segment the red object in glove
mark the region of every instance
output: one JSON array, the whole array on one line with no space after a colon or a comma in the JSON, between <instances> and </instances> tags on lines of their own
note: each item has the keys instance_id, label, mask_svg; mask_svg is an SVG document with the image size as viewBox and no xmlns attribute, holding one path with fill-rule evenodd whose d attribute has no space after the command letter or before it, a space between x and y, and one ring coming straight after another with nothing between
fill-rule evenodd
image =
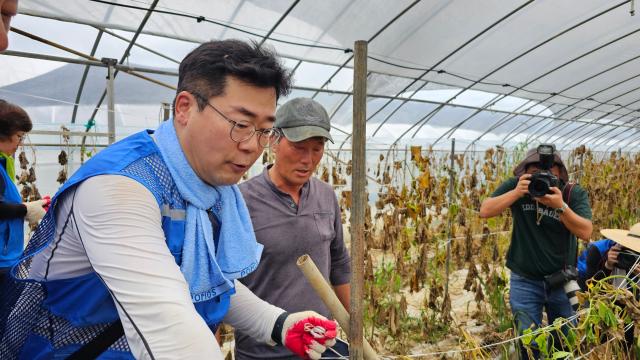
<instances>
[{"instance_id":1,"label":"red object in glove","mask_svg":"<svg viewBox=\"0 0 640 360\"><path fill-rule=\"evenodd\" d=\"M45 202L43 206L44 210L47 211L48 211L49 207L51 203L51 197L47 195L42 198Z\"/></svg>"},{"instance_id":2,"label":"red object in glove","mask_svg":"<svg viewBox=\"0 0 640 360\"><path fill-rule=\"evenodd\" d=\"M316 317L308 317L296 322L286 330L286 334L284 338L284 345L294 353L304 359L319 359L321 354L329 347L334 345L337 334L337 325L335 321Z\"/></svg>"}]
</instances>

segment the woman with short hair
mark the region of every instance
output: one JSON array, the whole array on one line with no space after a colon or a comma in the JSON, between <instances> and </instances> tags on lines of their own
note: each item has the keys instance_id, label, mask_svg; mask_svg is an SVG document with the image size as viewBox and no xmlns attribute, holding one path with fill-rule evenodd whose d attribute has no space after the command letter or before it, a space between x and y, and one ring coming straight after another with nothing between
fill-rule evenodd
<instances>
[{"instance_id":1,"label":"woman with short hair","mask_svg":"<svg viewBox=\"0 0 640 360\"><path fill-rule=\"evenodd\" d=\"M0 284L4 281L10 269L18 260L22 253L24 246L24 223L25 218L31 225L37 223L45 214L44 208L49 200L40 200L23 203L18 189L14 183L15 175L14 155L26 135L32 128L32 123L27 113L19 106L0 99Z\"/></svg>"}]
</instances>

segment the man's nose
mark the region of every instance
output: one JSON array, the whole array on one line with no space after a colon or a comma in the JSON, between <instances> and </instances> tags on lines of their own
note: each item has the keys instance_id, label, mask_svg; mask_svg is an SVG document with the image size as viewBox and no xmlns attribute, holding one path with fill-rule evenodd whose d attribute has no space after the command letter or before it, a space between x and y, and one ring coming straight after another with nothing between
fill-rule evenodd
<instances>
[{"instance_id":1,"label":"man's nose","mask_svg":"<svg viewBox=\"0 0 640 360\"><path fill-rule=\"evenodd\" d=\"M250 138L244 141L238 143L238 148L243 151L247 152L251 152L262 151L263 147L259 144L258 138L258 134L256 133Z\"/></svg>"}]
</instances>

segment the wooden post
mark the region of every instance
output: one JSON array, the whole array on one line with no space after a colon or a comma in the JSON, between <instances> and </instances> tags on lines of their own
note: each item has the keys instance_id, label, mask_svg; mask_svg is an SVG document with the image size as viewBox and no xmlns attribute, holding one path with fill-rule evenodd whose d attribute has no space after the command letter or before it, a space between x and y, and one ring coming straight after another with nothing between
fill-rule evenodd
<instances>
[{"instance_id":1,"label":"wooden post","mask_svg":"<svg viewBox=\"0 0 640 360\"><path fill-rule=\"evenodd\" d=\"M171 111L171 103L168 103L165 102L161 103L162 118L161 121L168 121L172 114Z\"/></svg>"},{"instance_id":2,"label":"wooden post","mask_svg":"<svg viewBox=\"0 0 640 360\"><path fill-rule=\"evenodd\" d=\"M103 58L101 61L106 64L108 68L107 85L108 111L107 117L108 119L108 143L111 144L115 142L115 109L114 88L115 66L117 63L117 59L107 58Z\"/></svg>"},{"instance_id":3,"label":"wooden post","mask_svg":"<svg viewBox=\"0 0 640 360\"><path fill-rule=\"evenodd\" d=\"M355 42L354 51L353 117L352 158L352 206L350 226L351 234L351 261L352 267L349 338L351 360L360 360L364 359L363 346L363 309L364 287L364 235L366 196L366 160L365 153L366 131L366 102L367 68L367 42L360 40Z\"/></svg>"},{"instance_id":4,"label":"wooden post","mask_svg":"<svg viewBox=\"0 0 640 360\"><path fill-rule=\"evenodd\" d=\"M447 242L446 247L446 264L445 293L445 297L448 297L449 283L450 264L451 254L451 240L453 232L452 230L453 222L451 212L453 203L455 174L454 169L455 145L455 139L452 139L451 147L450 164L450 176L448 210L447 214L448 214Z\"/></svg>"}]
</instances>

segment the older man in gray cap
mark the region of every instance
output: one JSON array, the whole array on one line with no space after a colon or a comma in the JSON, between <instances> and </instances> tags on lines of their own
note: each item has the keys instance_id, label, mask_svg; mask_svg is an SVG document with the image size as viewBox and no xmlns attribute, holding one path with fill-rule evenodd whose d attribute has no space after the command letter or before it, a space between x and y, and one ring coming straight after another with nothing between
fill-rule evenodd
<instances>
[{"instance_id":1,"label":"older man in gray cap","mask_svg":"<svg viewBox=\"0 0 640 360\"><path fill-rule=\"evenodd\" d=\"M542 321L542 310L546 309L549 325L558 317L568 318L574 313L564 287L573 280L571 275L576 263L577 242L576 236L587 241L592 233L591 213L587 192L579 185L569 183L567 170L554 146L549 144L544 144L535 149L529 150L525 158L514 170L515 176L502 183L491 196L483 201L480 210L480 217L486 218L496 216L510 207L513 220L513 228L511 242L507 256L506 266L511 270L510 285L510 303L515 322L520 333L531 326L540 326ZM530 186L533 174L541 175L540 170L544 170L549 181L543 194L535 194L540 186ZM521 358L528 358L526 350L521 347ZM550 172L556 179L549 177Z\"/></svg>"},{"instance_id":2,"label":"older man in gray cap","mask_svg":"<svg viewBox=\"0 0 640 360\"><path fill-rule=\"evenodd\" d=\"M258 269L241 281L259 297L290 312L311 309L329 318L330 313L300 272L296 265L296 259L303 254L310 254L325 278L329 279L338 297L345 307L349 308L350 280L350 257L344 245L340 210L336 196L331 186L312 176L322 158L326 140L333 141L330 134L330 121L325 109L313 99L296 98L282 105L277 112L274 127L279 128L284 136L272 148L275 155L275 163L267 166L261 174L240 185L240 189L248 206L257 240L265 246ZM236 332L236 359L267 358L294 358L293 354L282 346L272 347L258 343L245 334Z\"/></svg>"}]
</instances>

